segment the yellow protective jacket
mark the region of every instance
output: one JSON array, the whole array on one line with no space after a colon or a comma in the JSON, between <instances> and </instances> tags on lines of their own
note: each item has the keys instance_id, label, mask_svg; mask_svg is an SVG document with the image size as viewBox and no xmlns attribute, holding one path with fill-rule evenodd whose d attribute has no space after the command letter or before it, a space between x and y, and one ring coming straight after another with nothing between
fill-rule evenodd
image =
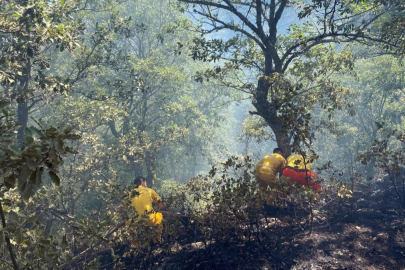
<instances>
[{"instance_id":1,"label":"yellow protective jacket","mask_svg":"<svg viewBox=\"0 0 405 270\"><path fill-rule=\"evenodd\" d=\"M156 202L161 200L160 196L153 190L146 187L140 186L134 190L140 195L131 198L131 206L134 207L140 218L146 214L149 218L148 224L149 226L159 224L162 222L163 218L162 213L153 211L152 202Z\"/></svg>"},{"instance_id":2,"label":"yellow protective jacket","mask_svg":"<svg viewBox=\"0 0 405 270\"><path fill-rule=\"evenodd\" d=\"M290 155L287 159L287 166L293 168L297 170L305 170L312 171L313 167L311 162L309 162L309 159L305 159L305 163L304 161L304 157L302 155L298 154L292 154L294 155Z\"/></svg>"},{"instance_id":3,"label":"yellow protective jacket","mask_svg":"<svg viewBox=\"0 0 405 270\"><path fill-rule=\"evenodd\" d=\"M255 167L255 173L254 173L257 180L262 181L267 183L271 181L277 180L276 174L282 171L282 170L286 165L286 161L282 155L275 153L271 154L269 154L264 156L258 163Z\"/></svg>"}]
</instances>

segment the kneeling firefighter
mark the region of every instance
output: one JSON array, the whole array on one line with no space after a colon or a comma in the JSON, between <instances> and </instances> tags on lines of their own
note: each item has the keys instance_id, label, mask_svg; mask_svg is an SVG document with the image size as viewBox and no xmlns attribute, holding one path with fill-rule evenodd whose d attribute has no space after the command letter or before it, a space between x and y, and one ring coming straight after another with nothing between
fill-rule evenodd
<instances>
[{"instance_id":1,"label":"kneeling firefighter","mask_svg":"<svg viewBox=\"0 0 405 270\"><path fill-rule=\"evenodd\" d=\"M282 156L283 152L281 148L275 148L272 154L265 155L258 163L255 167L254 175L256 180L261 188L264 189L271 188L270 196L266 200L267 205L274 205L277 197L277 190L280 184L277 175L278 173L280 176L286 164L286 159Z\"/></svg>"},{"instance_id":2,"label":"kneeling firefighter","mask_svg":"<svg viewBox=\"0 0 405 270\"><path fill-rule=\"evenodd\" d=\"M160 242L160 238L162 233L163 223L162 225L163 217L162 213L154 210L152 206L155 202L160 209L164 207L161 201L161 197L152 189L147 187L147 181L144 177L140 176L134 180L135 188L133 192L131 192L137 195L130 194L129 201L130 199L130 205L135 209L138 214L138 221L140 221L151 228L153 232L152 238L154 243ZM137 247L140 244L135 240L131 241L132 245ZM130 228L129 233L134 233ZM130 222L126 222L128 226Z\"/></svg>"}]
</instances>

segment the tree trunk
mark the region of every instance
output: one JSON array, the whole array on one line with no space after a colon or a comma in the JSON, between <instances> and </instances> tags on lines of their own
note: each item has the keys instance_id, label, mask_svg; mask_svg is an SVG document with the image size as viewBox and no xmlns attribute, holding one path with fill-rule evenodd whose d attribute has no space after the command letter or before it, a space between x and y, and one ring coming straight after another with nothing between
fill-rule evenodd
<instances>
[{"instance_id":1,"label":"tree trunk","mask_svg":"<svg viewBox=\"0 0 405 270\"><path fill-rule=\"evenodd\" d=\"M130 123L129 117L125 117L123 121L122 133L123 135L127 135L129 133L130 129L129 125Z\"/></svg>"},{"instance_id":2,"label":"tree trunk","mask_svg":"<svg viewBox=\"0 0 405 270\"><path fill-rule=\"evenodd\" d=\"M257 111L257 114L265 120L272 130L276 138L277 143L278 147L284 151L284 156L287 157L291 154L291 138L289 135L289 131L284 126L278 117L276 107L273 101L274 97L269 102L269 91L271 87L271 82L269 76L263 76L259 78L256 96L256 100L252 101ZM271 93L272 96L276 93Z\"/></svg>"},{"instance_id":3,"label":"tree trunk","mask_svg":"<svg viewBox=\"0 0 405 270\"><path fill-rule=\"evenodd\" d=\"M288 131L284 130L285 129L277 130L277 131L273 129L273 131L275 134L276 139L278 147L282 149L283 150L283 154L286 158L291 155L292 151L290 141L291 143L291 138L288 134Z\"/></svg>"},{"instance_id":4,"label":"tree trunk","mask_svg":"<svg viewBox=\"0 0 405 270\"><path fill-rule=\"evenodd\" d=\"M174 161L174 158L170 158L170 157L168 158L170 166L172 173L173 178L177 181L179 181L176 168ZM174 155L172 150L170 149L168 149L169 155L173 157Z\"/></svg>"},{"instance_id":5,"label":"tree trunk","mask_svg":"<svg viewBox=\"0 0 405 270\"><path fill-rule=\"evenodd\" d=\"M26 95L27 95L30 76L31 68L30 60L28 59L24 67L22 76L19 80L21 89L22 89L22 93L20 95L17 99L18 104L17 115L18 121L21 125L22 126L18 129L17 140L18 145L21 147L24 141L25 129L27 125L28 121L28 103Z\"/></svg>"},{"instance_id":6,"label":"tree trunk","mask_svg":"<svg viewBox=\"0 0 405 270\"><path fill-rule=\"evenodd\" d=\"M136 177L140 176L143 176L143 162L134 162L132 166L133 168L134 173L134 177L133 181Z\"/></svg>"},{"instance_id":7,"label":"tree trunk","mask_svg":"<svg viewBox=\"0 0 405 270\"><path fill-rule=\"evenodd\" d=\"M148 152L146 155L146 168L147 172L146 179L148 183L148 184L151 188L155 184L156 176L156 160L157 152L156 154L154 150L153 153Z\"/></svg>"},{"instance_id":8,"label":"tree trunk","mask_svg":"<svg viewBox=\"0 0 405 270\"><path fill-rule=\"evenodd\" d=\"M24 99L20 98L18 102L17 117L18 115L18 123L21 124L21 125L18 130L17 139L18 146L21 147L24 141L25 131L28 121L28 105L26 101Z\"/></svg>"},{"instance_id":9,"label":"tree trunk","mask_svg":"<svg viewBox=\"0 0 405 270\"><path fill-rule=\"evenodd\" d=\"M121 137L116 128L115 122L116 121L112 120L108 123L110 128L111 132L115 138L119 139Z\"/></svg>"}]
</instances>

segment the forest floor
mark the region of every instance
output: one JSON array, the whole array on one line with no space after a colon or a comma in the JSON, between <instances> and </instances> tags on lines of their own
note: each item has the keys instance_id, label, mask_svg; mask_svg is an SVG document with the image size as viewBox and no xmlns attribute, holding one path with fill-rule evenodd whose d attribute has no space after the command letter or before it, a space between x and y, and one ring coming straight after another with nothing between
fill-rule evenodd
<instances>
[{"instance_id":1,"label":"forest floor","mask_svg":"<svg viewBox=\"0 0 405 270\"><path fill-rule=\"evenodd\" d=\"M298 222L293 222L287 218L270 218L271 222L261 241L247 241L211 243L208 248L201 242L193 242L179 246L169 254L164 254L157 249L142 266L127 265L125 269L134 269L138 268L147 269L252 269L338 269L405 269L405 229L404 212L400 210L400 206L390 185L385 181L359 186L351 199L324 208L317 213L311 235L308 226L304 229Z\"/></svg>"}]
</instances>

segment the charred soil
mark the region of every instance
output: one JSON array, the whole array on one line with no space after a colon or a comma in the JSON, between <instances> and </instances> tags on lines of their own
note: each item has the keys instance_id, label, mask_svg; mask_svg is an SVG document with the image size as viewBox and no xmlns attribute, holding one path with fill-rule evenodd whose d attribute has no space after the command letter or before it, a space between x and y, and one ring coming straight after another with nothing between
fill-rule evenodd
<instances>
[{"instance_id":1,"label":"charred soil","mask_svg":"<svg viewBox=\"0 0 405 270\"><path fill-rule=\"evenodd\" d=\"M371 184L358 186L355 191L352 198L333 202L325 206L315 213L314 224L311 235L307 215L284 215L277 218L271 217L263 217L261 221L267 224L262 230L256 232L251 238L232 237L231 233L213 241L205 241L201 235L196 234L180 239L169 245L162 244L154 246L142 253L131 254L128 246L119 244L114 249L114 260L109 251L105 252L101 261L103 266L99 269L111 269L114 263L121 262L115 269L267 269L401 269L405 269L405 231L404 212L397 200L388 182L376 182Z\"/></svg>"}]
</instances>

